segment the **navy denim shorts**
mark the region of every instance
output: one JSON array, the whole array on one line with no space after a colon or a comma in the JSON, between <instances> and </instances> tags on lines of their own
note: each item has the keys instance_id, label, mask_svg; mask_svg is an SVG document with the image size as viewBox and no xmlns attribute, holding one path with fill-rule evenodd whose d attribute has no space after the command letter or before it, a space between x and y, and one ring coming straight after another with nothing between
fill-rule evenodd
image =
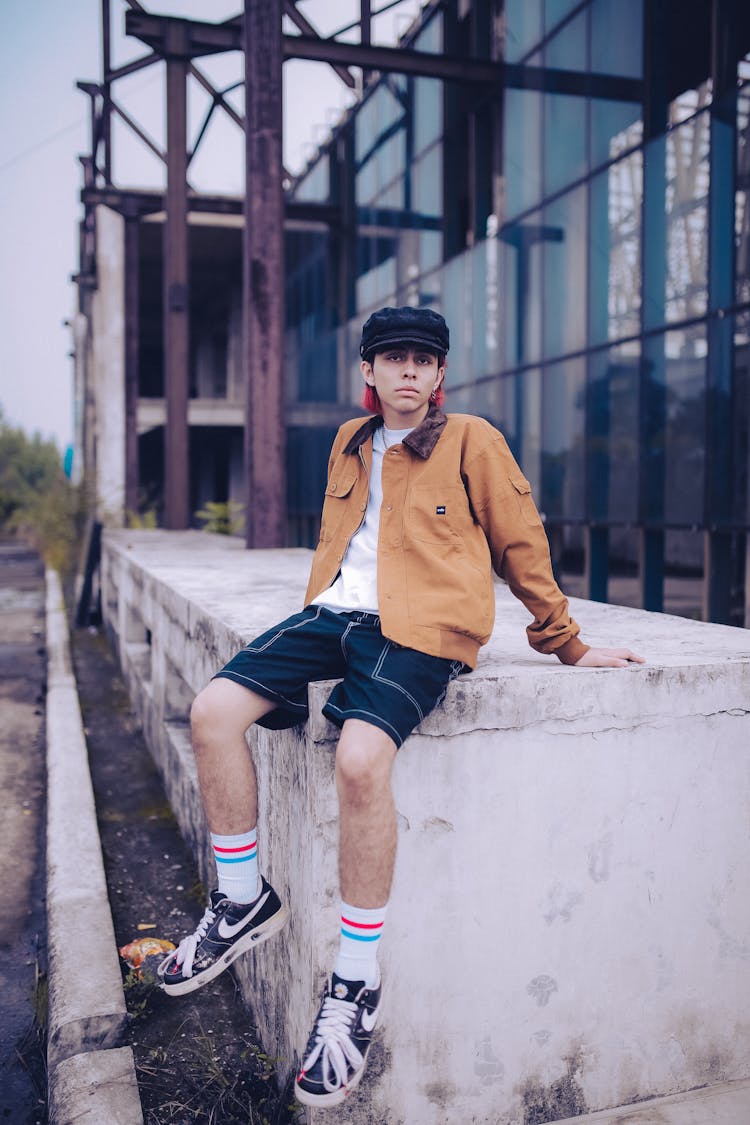
<instances>
[{"instance_id":1,"label":"navy denim shorts","mask_svg":"<svg viewBox=\"0 0 750 1125\"><path fill-rule=\"evenodd\" d=\"M279 705L258 721L260 725L273 729L284 729L305 721L308 715L307 685L312 681L342 678L328 697L322 712L340 728L349 717L366 721L386 732L399 748L414 728L443 700L449 681L466 669L462 662L432 656L395 644L382 636L379 617L371 613L355 612L339 613L314 604L284 621L251 642L216 675L236 682Z\"/></svg>"}]
</instances>

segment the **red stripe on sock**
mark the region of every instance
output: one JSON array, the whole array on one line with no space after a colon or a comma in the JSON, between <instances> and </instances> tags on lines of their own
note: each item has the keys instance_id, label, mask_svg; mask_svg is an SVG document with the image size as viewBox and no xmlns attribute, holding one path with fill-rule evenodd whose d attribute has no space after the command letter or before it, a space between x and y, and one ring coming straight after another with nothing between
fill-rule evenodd
<instances>
[{"instance_id":1,"label":"red stripe on sock","mask_svg":"<svg viewBox=\"0 0 750 1125\"><path fill-rule=\"evenodd\" d=\"M363 929L381 929L384 923L382 922L371 924L356 922L349 919L342 915L341 917L341 921L348 925Z\"/></svg>"},{"instance_id":2,"label":"red stripe on sock","mask_svg":"<svg viewBox=\"0 0 750 1125\"><path fill-rule=\"evenodd\" d=\"M225 853L237 853L245 851L249 851L256 847L258 843L254 843L235 848L226 848L213 845L214 851Z\"/></svg>"}]
</instances>

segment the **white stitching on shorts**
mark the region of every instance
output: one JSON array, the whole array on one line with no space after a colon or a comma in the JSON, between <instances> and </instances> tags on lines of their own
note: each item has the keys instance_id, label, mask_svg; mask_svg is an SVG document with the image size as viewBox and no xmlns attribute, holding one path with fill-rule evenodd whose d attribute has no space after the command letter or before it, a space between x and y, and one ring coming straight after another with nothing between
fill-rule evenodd
<instances>
[{"instance_id":1,"label":"white stitching on shorts","mask_svg":"<svg viewBox=\"0 0 750 1125\"><path fill-rule=\"evenodd\" d=\"M275 643L281 637L285 634L293 630L299 629L318 620L323 608L322 606L318 606L315 616L304 620L292 626L280 630L276 633L263 645L259 647L254 647L251 643L246 646L246 651L257 653L263 652Z\"/></svg>"},{"instance_id":2,"label":"white stitching on shorts","mask_svg":"<svg viewBox=\"0 0 750 1125\"><path fill-rule=\"evenodd\" d=\"M388 726L395 736L394 740L399 747L404 741L399 731L381 716L362 709L349 708L345 710L329 702L325 706L332 711L343 717L353 717L357 715L362 715L366 716L370 719L376 719L378 723L371 723L381 729L381 724Z\"/></svg>"},{"instance_id":3,"label":"white stitching on shorts","mask_svg":"<svg viewBox=\"0 0 750 1125\"><path fill-rule=\"evenodd\" d=\"M390 641L387 641L379 657L372 674L374 680L387 685L401 692L411 703L417 712L420 722L424 720L424 715L419 705L415 699L402 685L390 680L383 676L379 675L380 670L384 662L386 655L392 646Z\"/></svg>"},{"instance_id":4,"label":"white stitching on shorts","mask_svg":"<svg viewBox=\"0 0 750 1125\"><path fill-rule=\"evenodd\" d=\"M260 681L254 679L236 671L235 669L227 670L223 669L213 678L226 678L231 680L235 677L254 685L259 689L261 694L271 702L277 699L291 709L307 712L308 709L306 704L300 704L289 700L281 694Z\"/></svg>"}]
</instances>

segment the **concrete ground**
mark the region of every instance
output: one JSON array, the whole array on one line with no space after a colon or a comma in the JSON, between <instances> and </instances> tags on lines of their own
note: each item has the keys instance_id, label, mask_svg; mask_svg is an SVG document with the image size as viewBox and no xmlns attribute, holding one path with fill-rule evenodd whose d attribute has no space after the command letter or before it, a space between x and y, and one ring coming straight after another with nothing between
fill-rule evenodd
<instances>
[{"instance_id":1,"label":"concrete ground","mask_svg":"<svg viewBox=\"0 0 750 1125\"><path fill-rule=\"evenodd\" d=\"M46 673L44 642L44 567L36 552L14 541L0 541L0 789L3 795L0 812L0 980L2 998L0 1028L0 1118L18 1125L33 1125L46 1119L45 1099L44 1047L39 1025L34 1021L38 1004L43 1010L45 998L44 813L45 773L44 728L44 692Z\"/></svg>"}]
</instances>

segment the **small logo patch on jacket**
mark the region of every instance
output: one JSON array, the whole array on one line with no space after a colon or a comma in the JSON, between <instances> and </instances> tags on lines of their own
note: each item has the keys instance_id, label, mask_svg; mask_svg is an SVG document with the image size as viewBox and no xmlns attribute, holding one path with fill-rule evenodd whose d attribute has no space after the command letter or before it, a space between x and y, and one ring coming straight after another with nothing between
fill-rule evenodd
<instances>
[{"instance_id":1,"label":"small logo patch on jacket","mask_svg":"<svg viewBox=\"0 0 750 1125\"><path fill-rule=\"evenodd\" d=\"M436 515L446 515L446 505L438 505L436 508Z\"/></svg>"}]
</instances>

